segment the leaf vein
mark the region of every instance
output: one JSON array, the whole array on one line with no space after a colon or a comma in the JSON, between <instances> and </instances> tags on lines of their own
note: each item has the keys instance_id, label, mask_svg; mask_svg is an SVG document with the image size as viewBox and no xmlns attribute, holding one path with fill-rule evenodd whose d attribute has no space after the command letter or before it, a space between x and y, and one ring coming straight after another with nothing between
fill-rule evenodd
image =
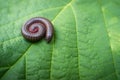
<instances>
[{"instance_id":1,"label":"leaf vein","mask_svg":"<svg viewBox=\"0 0 120 80\"><path fill-rule=\"evenodd\" d=\"M54 23L58 16L70 5L73 1L74 0L72 0L66 5L65 5L55 17L52 21L52 23ZM55 38L54 36L53 45L53 49L51 55L50 70L50 80L52 80L52 73L51 75L52 69L52 63L53 59L54 47L55 42Z\"/></svg>"},{"instance_id":2,"label":"leaf vein","mask_svg":"<svg viewBox=\"0 0 120 80\"><path fill-rule=\"evenodd\" d=\"M13 62L15 63L11 66L9 68L3 75L1 78L1 79L6 75L4 74L8 74L6 73L13 68L16 63L17 65L17 63L20 59L26 55L27 51L31 48L32 44L25 50L25 52L15 61L17 62Z\"/></svg>"},{"instance_id":3,"label":"leaf vein","mask_svg":"<svg viewBox=\"0 0 120 80\"><path fill-rule=\"evenodd\" d=\"M11 24L17 22L17 21L25 18L34 14L38 13L42 13L53 10L58 9L60 9L64 6L60 6L62 7L50 8L46 9L41 11L39 10L31 13L27 15L22 17L21 19L21 17L16 19L16 21L15 19L13 23L13 21L7 22L9 23L2 24L0 25L1 27L0 28L6 25Z\"/></svg>"},{"instance_id":4,"label":"leaf vein","mask_svg":"<svg viewBox=\"0 0 120 80\"><path fill-rule=\"evenodd\" d=\"M79 56L78 43L78 33L77 29L78 31L77 25L77 21L75 12L73 6L71 4L71 9L72 9L75 21L76 25L75 24L76 34L76 43L77 49L77 53L78 59L77 57L78 62L77 60L78 64L78 68L79 80L80 80L80 64L79 66L80 62L80 58L79 60L80 56Z\"/></svg>"},{"instance_id":5,"label":"leaf vein","mask_svg":"<svg viewBox=\"0 0 120 80\"><path fill-rule=\"evenodd\" d=\"M115 62L114 55L112 51L110 40L109 33L107 29L107 23L105 19L105 15L103 10L102 9L102 5L100 1L101 0L98 0L98 2L100 6L100 8L103 18L106 31L108 34L107 34L110 46L110 48L112 56L113 65L116 76L117 80L118 79L118 75L116 70L116 66Z\"/></svg>"}]
</instances>

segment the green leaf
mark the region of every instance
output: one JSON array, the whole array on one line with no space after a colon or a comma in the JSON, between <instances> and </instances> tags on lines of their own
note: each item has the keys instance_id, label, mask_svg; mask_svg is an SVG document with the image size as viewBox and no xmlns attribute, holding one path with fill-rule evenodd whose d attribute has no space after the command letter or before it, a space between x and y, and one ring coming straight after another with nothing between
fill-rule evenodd
<instances>
[{"instance_id":1,"label":"green leaf","mask_svg":"<svg viewBox=\"0 0 120 80\"><path fill-rule=\"evenodd\" d=\"M0 0L0 80L120 80L120 0ZM31 43L25 40L24 39L21 34L21 28L24 23L29 19L33 17L39 17L37 16L48 18L53 23L55 31L55 35L50 44L48 44L43 40L37 43Z\"/></svg>"}]
</instances>

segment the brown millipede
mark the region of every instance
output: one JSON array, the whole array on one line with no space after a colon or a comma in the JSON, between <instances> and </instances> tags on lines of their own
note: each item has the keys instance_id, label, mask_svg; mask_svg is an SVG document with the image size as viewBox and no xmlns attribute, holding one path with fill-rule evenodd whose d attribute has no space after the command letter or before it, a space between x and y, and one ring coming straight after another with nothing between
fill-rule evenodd
<instances>
[{"instance_id":1,"label":"brown millipede","mask_svg":"<svg viewBox=\"0 0 120 80\"><path fill-rule=\"evenodd\" d=\"M42 17L34 17L36 18L32 18L25 23L22 28L21 31L24 38L30 41L35 42L41 40L45 35L45 40L49 43L51 40L53 36L53 31L54 31L52 23L47 19Z\"/></svg>"}]
</instances>

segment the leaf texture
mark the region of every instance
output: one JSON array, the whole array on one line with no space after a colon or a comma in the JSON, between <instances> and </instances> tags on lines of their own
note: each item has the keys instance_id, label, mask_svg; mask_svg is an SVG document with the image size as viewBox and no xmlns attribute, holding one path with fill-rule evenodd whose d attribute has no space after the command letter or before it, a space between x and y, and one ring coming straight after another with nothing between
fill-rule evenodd
<instances>
[{"instance_id":1,"label":"leaf texture","mask_svg":"<svg viewBox=\"0 0 120 80\"><path fill-rule=\"evenodd\" d=\"M9 0L3 1L5 0L0 0L0 18L1 16L0 25L0 80L120 80L120 0L63 0ZM55 31L54 37L51 43L47 44L44 39L37 43L31 43L25 40L24 39L21 34L21 28L24 23L29 19L33 17L37 17L39 16L48 18L53 23Z\"/></svg>"}]
</instances>

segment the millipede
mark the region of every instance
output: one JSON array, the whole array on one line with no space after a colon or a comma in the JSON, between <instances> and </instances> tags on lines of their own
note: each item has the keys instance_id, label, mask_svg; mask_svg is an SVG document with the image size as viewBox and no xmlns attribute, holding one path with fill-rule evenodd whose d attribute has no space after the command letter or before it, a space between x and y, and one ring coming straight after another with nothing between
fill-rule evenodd
<instances>
[{"instance_id":1,"label":"millipede","mask_svg":"<svg viewBox=\"0 0 120 80\"><path fill-rule=\"evenodd\" d=\"M36 42L40 40L44 37L45 37L45 39L47 42L48 44L52 39L54 30L53 25L48 19L41 17L36 17L32 18L25 23L22 27L21 32L24 38L29 41L34 42Z\"/></svg>"}]
</instances>

